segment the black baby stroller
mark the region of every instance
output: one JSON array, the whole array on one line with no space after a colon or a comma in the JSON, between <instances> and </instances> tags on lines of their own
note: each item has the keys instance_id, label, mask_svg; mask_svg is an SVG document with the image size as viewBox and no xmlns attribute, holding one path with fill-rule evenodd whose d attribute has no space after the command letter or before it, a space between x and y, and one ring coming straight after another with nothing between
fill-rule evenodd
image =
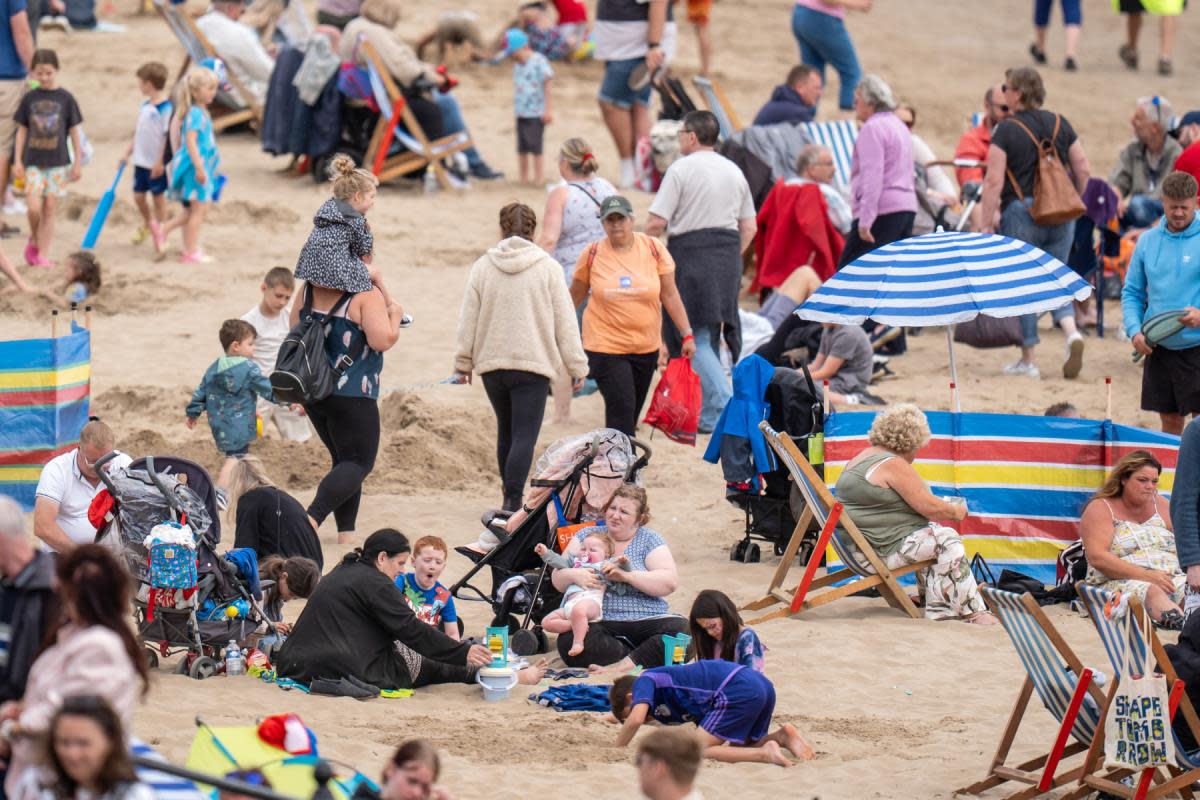
<instances>
[{"instance_id":1,"label":"black baby stroller","mask_svg":"<svg viewBox=\"0 0 1200 800\"><path fill-rule=\"evenodd\" d=\"M803 500L791 482L787 468L772 457L768 464L757 464L749 439L736 435L723 435L719 443L719 457L726 482L726 499L745 513L745 535L730 547L730 560L752 563L760 561L761 551L754 538L770 543L776 555L781 556L803 510ZM769 407L767 420L773 429L787 432L804 449L810 439L822 433L824 421L823 396L804 366L799 370L784 367L776 367L762 397ZM805 562L816 542L817 529L813 527L799 550L801 563ZM820 474L823 470L821 465L814 465Z\"/></svg>"},{"instance_id":2,"label":"black baby stroller","mask_svg":"<svg viewBox=\"0 0 1200 800\"><path fill-rule=\"evenodd\" d=\"M652 456L649 447L613 429L599 429L590 433L565 438L552 443L538 460L525 508L504 521L495 514L484 516L485 529L476 546L455 548L475 564L450 590L455 598L488 602L494 611L493 627L509 626L511 649L520 656L547 652L549 644L539 624L544 616L558 607L562 596L548 580L548 568L533 549L539 543L561 553L558 534L568 526L581 527L602 517L602 508L621 484L635 481ZM492 588L488 593L470 582L486 567L490 567Z\"/></svg>"},{"instance_id":3,"label":"black baby stroller","mask_svg":"<svg viewBox=\"0 0 1200 800\"><path fill-rule=\"evenodd\" d=\"M243 648L266 618L251 588L251 578L214 550L221 537L215 487L206 471L196 463L182 458L159 456L135 460L127 469L111 473L97 469L113 500L113 507L97 534L96 542L111 547L124 561L134 581L136 627L152 667L157 666L159 659L186 652L175 671L201 679L217 673L219 650L232 640ZM196 575L194 586L165 590L154 585L145 540L152 530L163 522L176 522L190 530L195 542ZM116 456L111 453L98 461L97 467Z\"/></svg>"}]
</instances>

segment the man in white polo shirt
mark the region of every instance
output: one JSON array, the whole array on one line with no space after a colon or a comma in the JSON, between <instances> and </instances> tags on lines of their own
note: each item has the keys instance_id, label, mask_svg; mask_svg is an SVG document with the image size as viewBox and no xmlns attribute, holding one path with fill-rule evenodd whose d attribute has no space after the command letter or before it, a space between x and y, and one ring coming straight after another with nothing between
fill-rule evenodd
<instances>
[{"instance_id":1,"label":"man in white polo shirt","mask_svg":"<svg viewBox=\"0 0 1200 800\"><path fill-rule=\"evenodd\" d=\"M43 549L59 553L67 552L77 545L95 541L96 530L89 520L87 512L93 498L104 487L95 466L96 461L114 449L115 437L110 428L100 420L91 420L81 431L79 447L56 457L45 465L38 481L34 513L34 532ZM128 466L131 460L127 455L121 454L105 465L105 469L120 469Z\"/></svg>"}]
</instances>

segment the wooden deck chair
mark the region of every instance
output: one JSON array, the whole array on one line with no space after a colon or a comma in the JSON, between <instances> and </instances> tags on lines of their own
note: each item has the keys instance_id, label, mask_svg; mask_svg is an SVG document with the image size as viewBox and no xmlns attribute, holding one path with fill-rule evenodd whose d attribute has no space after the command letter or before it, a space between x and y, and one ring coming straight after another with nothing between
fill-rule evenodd
<instances>
[{"instance_id":1,"label":"wooden deck chair","mask_svg":"<svg viewBox=\"0 0 1200 800\"><path fill-rule=\"evenodd\" d=\"M826 604L845 596L875 587L889 604L916 619L922 615L896 578L935 564L931 558L893 571L887 567L840 504L835 499L788 434L774 431L766 421L759 426L772 450L788 470L804 501L805 507L788 543L764 597L745 606L745 610L758 611L780 603L784 607L749 621L749 624L800 613L803 609ZM810 524L814 519L821 528L821 534L804 567L803 577L798 585L790 590L782 587ZM846 568L816 577L816 571L828 546L832 546Z\"/></svg>"},{"instance_id":2,"label":"wooden deck chair","mask_svg":"<svg viewBox=\"0 0 1200 800\"><path fill-rule=\"evenodd\" d=\"M844 189L849 189L854 149L859 128L853 120L836 120L832 121L801 123L798 127L807 135L811 142L828 147L833 155L835 170L835 182Z\"/></svg>"},{"instance_id":3,"label":"wooden deck chair","mask_svg":"<svg viewBox=\"0 0 1200 800\"><path fill-rule=\"evenodd\" d=\"M1080 780L1080 790L1071 796L1078 798L1099 790L1122 797L1151 800L1177 794L1187 798L1194 797L1191 786L1200 779L1200 751L1187 753L1175 737L1176 766L1166 769L1167 775L1158 770L1144 770L1133 788L1118 781L1130 771L1111 771L1102 775L1104 758L1103 731L1102 727L1088 752L1084 773ZM1099 635L1114 672L1104 709L1105 714L1119 684L1119 677L1127 646L1140 658L1144 653L1148 642L1159 671L1166 677L1169 688L1181 682L1154 630L1142 631L1143 607L1136 597L1129 597L1129 608L1134 623L1130 629L1116 623L1105 614L1105 608L1114 595L1098 587L1080 582L1076 588ZM1189 728L1200 742L1200 718L1186 694L1180 693L1176 712L1182 714Z\"/></svg>"},{"instance_id":4,"label":"wooden deck chair","mask_svg":"<svg viewBox=\"0 0 1200 800\"><path fill-rule=\"evenodd\" d=\"M719 85L712 79L701 76L695 76L692 80L694 86L700 91L709 109L716 117L719 124L721 137L726 140L743 127L732 105Z\"/></svg>"},{"instance_id":5,"label":"wooden deck chair","mask_svg":"<svg viewBox=\"0 0 1200 800\"><path fill-rule=\"evenodd\" d=\"M218 54L187 12L184 5L178 6L158 0L154 0L155 7L168 25L185 50L185 56L178 75L178 80L183 77L192 62L198 63L207 58L220 58ZM215 102L229 111L213 115L213 127L216 132L247 122L261 122L262 110L255 100L235 76L232 70L226 69L227 79L236 91L236 95L223 91L218 92Z\"/></svg>"},{"instance_id":6,"label":"wooden deck chair","mask_svg":"<svg viewBox=\"0 0 1200 800\"><path fill-rule=\"evenodd\" d=\"M1078 780L1085 768L1082 763L1059 775L1058 768L1062 760L1085 752L1094 740L1102 718L1100 711L1106 696L1092 680L1093 672L1083 665L1030 594L1017 594L984 587L980 591L989 608L997 617L1008 634L1025 670L1026 676L985 778L955 793L978 794L1008 782L1024 784L1023 788L1008 796L1008 800L1031 798ZM1012 766L1005 765L1030 701L1035 691L1044 706L1059 723L1057 735L1051 749L1043 755Z\"/></svg>"},{"instance_id":7,"label":"wooden deck chair","mask_svg":"<svg viewBox=\"0 0 1200 800\"><path fill-rule=\"evenodd\" d=\"M441 161L447 157L470 148L473 144L468 134L462 131L433 140L428 138L376 50L364 39L360 39L359 52L365 57L374 99L380 109L380 115L364 157L364 164L381 182L416 171L426 166L432 169L439 184L445 189L454 188ZM393 155L389 155L393 141L397 141L407 149Z\"/></svg>"}]
</instances>

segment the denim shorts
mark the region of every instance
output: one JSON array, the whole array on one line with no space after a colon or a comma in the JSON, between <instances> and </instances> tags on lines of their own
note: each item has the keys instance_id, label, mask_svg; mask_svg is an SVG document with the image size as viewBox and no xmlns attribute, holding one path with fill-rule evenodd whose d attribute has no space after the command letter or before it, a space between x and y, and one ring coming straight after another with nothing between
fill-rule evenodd
<instances>
[{"instance_id":1,"label":"denim shorts","mask_svg":"<svg viewBox=\"0 0 1200 800\"><path fill-rule=\"evenodd\" d=\"M622 110L630 110L635 104L645 107L649 106L652 89L649 85L638 91L631 90L628 84L629 78L634 69L645 62L644 57L632 58L605 62L604 76L598 95L600 101Z\"/></svg>"},{"instance_id":2,"label":"denim shorts","mask_svg":"<svg viewBox=\"0 0 1200 800\"><path fill-rule=\"evenodd\" d=\"M134 166L133 191L137 194L149 193L153 195L163 195L167 190L168 186L165 171L156 178L152 177L150 168Z\"/></svg>"}]
</instances>

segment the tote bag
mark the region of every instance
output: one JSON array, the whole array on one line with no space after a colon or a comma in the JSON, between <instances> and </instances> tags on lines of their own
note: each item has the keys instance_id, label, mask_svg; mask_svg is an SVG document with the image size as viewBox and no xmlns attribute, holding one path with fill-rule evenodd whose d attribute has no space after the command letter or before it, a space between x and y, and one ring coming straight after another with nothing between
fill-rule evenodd
<instances>
[{"instance_id":1,"label":"tote bag","mask_svg":"<svg viewBox=\"0 0 1200 800\"><path fill-rule=\"evenodd\" d=\"M1175 753L1169 708L1169 693L1165 676L1151 673L1152 662L1147 645L1140 659L1133 651L1129 640L1140 638L1132 613L1127 610L1124 616L1125 657L1119 669L1119 685L1105 721L1105 767L1138 771L1148 768L1175 765ZM1142 622L1142 631L1149 631L1150 619L1146 615Z\"/></svg>"},{"instance_id":2,"label":"tote bag","mask_svg":"<svg viewBox=\"0 0 1200 800\"><path fill-rule=\"evenodd\" d=\"M695 446L702 400L700 379L687 358L675 358L669 362L654 392L649 409L643 422L661 431L674 441Z\"/></svg>"}]
</instances>

